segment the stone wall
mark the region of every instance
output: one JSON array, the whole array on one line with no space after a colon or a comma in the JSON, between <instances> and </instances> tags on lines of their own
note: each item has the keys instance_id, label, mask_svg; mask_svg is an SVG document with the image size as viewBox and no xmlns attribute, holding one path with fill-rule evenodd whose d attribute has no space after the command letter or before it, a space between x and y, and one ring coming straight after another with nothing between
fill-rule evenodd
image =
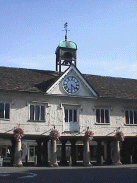
<instances>
[{"instance_id":1,"label":"stone wall","mask_svg":"<svg viewBox=\"0 0 137 183\"><path fill-rule=\"evenodd\" d=\"M4 120L0 119L0 133L13 133L13 128L19 125L25 130L25 134L48 135L51 129L55 126L61 133L64 132L64 123L65 125L64 118L64 105L72 105L77 106L78 110L78 121L80 128L80 135L84 135L85 130L89 127L89 129L95 132L95 136L114 136L116 129L119 128L122 130L125 136L137 136L137 125L125 125L124 108L128 106L131 107L136 107L137 103L128 101L116 100L107 100L109 101L90 98L74 97L70 97L51 95L48 96L43 94L15 93L7 92L6 94L1 92L0 98L0 102L6 102L10 103L10 120ZM39 104L43 103L46 107L46 111L45 122L33 122L29 121L29 103L37 102ZM110 112L110 124L96 124L96 107L105 107L109 108ZM75 135L73 134L67 134L68 135ZM61 135L66 135L65 133Z\"/></svg>"}]
</instances>

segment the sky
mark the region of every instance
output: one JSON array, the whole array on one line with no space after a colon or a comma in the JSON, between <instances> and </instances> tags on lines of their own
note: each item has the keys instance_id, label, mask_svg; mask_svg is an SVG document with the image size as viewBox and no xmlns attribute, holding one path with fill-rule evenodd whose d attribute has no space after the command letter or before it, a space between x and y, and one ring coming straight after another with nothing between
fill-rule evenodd
<instances>
[{"instance_id":1,"label":"sky","mask_svg":"<svg viewBox=\"0 0 137 183\"><path fill-rule=\"evenodd\" d=\"M65 34L64 27L64 23L68 21L68 40L73 41L77 44L78 48L77 53L77 67L81 73L106 76L130 78L137 79L137 58L136 54L137 31L136 0L1 0L0 3L0 66L34 69L47 70L55 70L55 60L56 58L55 51L60 41L64 39Z\"/></svg>"}]
</instances>

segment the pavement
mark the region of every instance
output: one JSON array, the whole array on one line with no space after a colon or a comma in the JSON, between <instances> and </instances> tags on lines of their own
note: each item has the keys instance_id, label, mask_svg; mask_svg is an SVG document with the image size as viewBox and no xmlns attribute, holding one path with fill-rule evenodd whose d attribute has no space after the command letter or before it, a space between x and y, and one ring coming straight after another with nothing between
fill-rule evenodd
<instances>
[{"instance_id":1,"label":"pavement","mask_svg":"<svg viewBox=\"0 0 137 183\"><path fill-rule=\"evenodd\" d=\"M26 167L28 166L24 167L26 166L22 167L0 167L0 173L15 173L27 171L34 170L48 170L52 169L50 170L57 169L55 170L60 169L69 169L67 170L72 169L99 169L97 168L102 169L111 169L115 168L113 169L120 168L132 168L137 170L137 164L128 164L124 165L111 165L95 166L84 167L78 166L67 166L51 167Z\"/></svg>"}]
</instances>

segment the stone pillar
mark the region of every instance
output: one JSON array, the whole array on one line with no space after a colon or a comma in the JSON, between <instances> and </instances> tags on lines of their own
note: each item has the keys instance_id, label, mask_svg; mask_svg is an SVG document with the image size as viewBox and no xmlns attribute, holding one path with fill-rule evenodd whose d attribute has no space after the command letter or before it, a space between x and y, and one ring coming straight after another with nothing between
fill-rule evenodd
<instances>
[{"instance_id":1,"label":"stone pillar","mask_svg":"<svg viewBox=\"0 0 137 183\"><path fill-rule=\"evenodd\" d=\"M38 140L37 143L37 165L40 166L41 166L42 163L41 158L41 150L42 152L41 145L41 140Z\"/></svg>"},{"instance_id":2,"label":"stone pillar","mask_svg":"<svg viewBox=\"0 0 137 183\"><path fill-rule=\"evenodd\" d=\"M58 166L57 159L57 149L56 140L52 139L51 142L51 155L50 166L56 166L54 167Z\"/></svg>"},{"instance_id":3,"label":"stone pillar","mask_svg":"<svg viewBox=\"0 0 137 183\"><path fill-rule=\"evenodd\" d=\"M61 163L60 161L61 165L66 165L67 164L66 153L66 148L65 143L66 145L67 140L61 140L62 144L62 150Z\"/></svg>"},{"instance_id":4,"label":"stone pillar","mask_svg":"<svg viewBox=\"0 0 137 183\"><path fill-rule=\"evenodd\" d=\"M110 146L111 142L111 141L108 140L107 143L107 157L106 164L108 165L112 164L111 151L111 144Z\"/></svg>"},{"instance_id":5,"label":"stone pillar","mask_svg":"<svg viewBox=\"0 0 137 183\"><path fill-rule=\"evenodd\" d=\"M113 163L117 165L118 165L122 164L120 160L120 141L116 140L118 141L114 141L114 156Z\"/></svg>"},{"instance_id":6,"label":"stone pillar","mask_svg":"<svg viewBox=\"0 0 137 183\"><path fill-rule=\"evenodd\" d=\"M43 143L43 164L44 166L48 166L48 143L47 145L48 141L46 139Z\"/></svg>"},{"instance_id":7,"label":"stone pillar","mask_svg":"<svg viewBox=\"0 0 137 183\"><path fill-rule=\"evenodd\" d=\"M76 144L75 146L76 140L73 139L73 141L71 141L71 155L72 161L72 165L76 165Z\"/></svg>"},{"instance_id":8,"label":"stone pillar","mask_svg":"<svg viewBox=\"0 0 137 183\"><path fill-rule=\"evenodd\" d=\"M22 161L22 154L21 143L21 139L17 139L19 140L16 140L15 151L14 166L23 166Z\"/></svg>"},{"instance_id":9,"label":"stone pillar","mask_svg":"<svg viewBox=\"0 0 137 183\"><path fill-rule=\"evenodd\" d=\"M102 148L101 141L96 141L98 142L97 149L97 165L103 165L103 157Z\"/></svg>"},{"instance_id":10,"label":"stone pillar","mask_svg":"<svg viewBox=\"0 0 137 183\"><path fill-rule=\"evenodd\" d=\"M83 159L83 165L86 166L91 166L90 159L90 154L89 141L90 140L86 139L84 141L84 146Z\"/></svg>"}]
</instances>

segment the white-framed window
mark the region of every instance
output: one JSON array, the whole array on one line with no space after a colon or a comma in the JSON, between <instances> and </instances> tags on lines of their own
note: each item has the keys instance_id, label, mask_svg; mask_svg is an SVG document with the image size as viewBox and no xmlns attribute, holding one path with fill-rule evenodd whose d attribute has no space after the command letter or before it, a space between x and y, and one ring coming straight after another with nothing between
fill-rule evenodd
<instances>
[{"instance_id":1,"label":"white-framed window","mask_svg":"<svg viewBox=\"0 0 137 183\"><path fill-rule=\"evenodd\" d=\"M96 111L96 123L101 123L99 124L104 123L102 124L106 123L109 124L110 122L110 118L109 109L99 108L97 108Z\"/></svg>"},{"instance_id":2,"label":"white-framed window","mask_svg":"<svg viewBox=\"0 0 137 183\"><path fill-rule=\"evenodd\" d=\"M9 119L10 117L10 104L8 103L0 103L0 118L3 119Z\"/></svg>"},{"instance_id":3,"label":"white-framed window","mask_svg":"<svg viewBox=\"0 0 137 183\"><path fill-rule=\"evenodd\" d=\"M45 105L35 104L30 104L30 111L29 109L30 113L29 116L30 114L30 119L28 120L33 121L45 121L46 108Z\"/></svg>"},{"instance_id":4,"label":"white-framed window","mask_svg":"<svg viewBox=\"0 0 137 183\"><path fill-rule=\"evenodd\" d=\"M80 114L81 105L77 104L61 104L61 107L63 107L64 118L63 127L64 131L70 132L75 131L77 131L77 133L80 129L80 124L79 120Z\"/></svg>"},{"instance_id":5,"label":"white-framed window","mask_svg":"<svg viewBox=\"0 0 137 183\"><path fill-rule=\"evenodd\" d=\"M71 109L67 108L69 109L65 108L65 122L78 122L77 117L78 119L77 114L77 109Z\"/></svg>"},{"instance_id":6,"label":"white-framed window","mask_svg":"<svg viewBox=\"0 0 137 183\"><path fill-rule=\"evenodd\" d=\"M126 110L125 111L125 120L126 124L137 124L137 110L132 109L128 109Z\"/></svg>"}]
</instances>

